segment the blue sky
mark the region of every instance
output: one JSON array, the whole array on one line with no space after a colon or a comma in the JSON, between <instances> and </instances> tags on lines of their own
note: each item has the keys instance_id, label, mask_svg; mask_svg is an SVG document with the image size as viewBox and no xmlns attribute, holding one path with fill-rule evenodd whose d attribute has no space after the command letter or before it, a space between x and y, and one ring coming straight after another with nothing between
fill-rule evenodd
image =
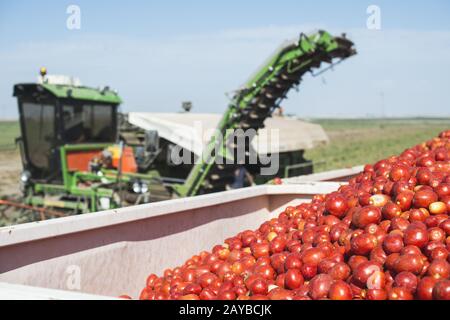
<instances>
[{"instance_id":1,"label":"blue sky","mask_svg":"<svg viewBox=\"0 0 450 320\"><path fill-rule=\"evenodd\" d=\"M238 88L280 43L303 32L323 28L333 33L346 32L355 43L360 54L318 78L306 77L298 92L292 92L284 105L288 112L307 117L325 116L350 117L373 115L402 116L450 116L450 2L445 0L417 1L302 1L296 0L262 1L104 1L19 1L0 0L0 67L3 75L0 79L0 118L13 118L17 116L15 100L11 96L13 83L35 81L39 67L45 65L52 74L66 74L79 77L85 85L95 86L107 84L117 89L125 101L122 108L126 111L172 112L180 110L181 101L192 100L196 112L223 112L227 104L225 93ZM81 30L66 29L66 8L73 3L81 8ZM375 31L366 29L367 7L373 4L381 8L381 30Z\"/></svg>"}]
</instances>

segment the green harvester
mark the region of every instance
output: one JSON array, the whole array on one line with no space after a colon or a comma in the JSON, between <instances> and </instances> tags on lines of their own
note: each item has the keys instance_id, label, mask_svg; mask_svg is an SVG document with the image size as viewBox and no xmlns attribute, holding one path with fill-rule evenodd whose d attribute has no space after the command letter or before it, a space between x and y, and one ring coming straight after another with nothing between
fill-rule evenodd
<instances>
[{"instance_id":1,"label":"green harvester","mask_svg":"<svg viewBox=\"0 0 450 320\"><path fill-rule=\"evenodd\" d=\"M107 87L96 89L82 86L73 79L58 79L47 76L46 69L42 69L39 83L24 83L14 85L14 95L17 99L20 117L21 137L17 139L21 152L23 171L20 179L25 203L30 206L52 208L74 213L86 213L178 197L186 197L226 190L232 182L237 168L247 165L238 159L236 141L240 137L235 132L257 131L264 127L264 121L272 115L291 89L298 86L304 75L322 67L323 62L333 65L356 54L353 43L343 35L335 37L325 31L319 31L309 35L302 34L294 41L283 44L244 85L235 92L214 134L205 148L205 156L193 165L188 175L182 181L166 179L160 175L161 170L153 164L160 150L158 132L141 132L135 143L129 143L122 131L126 126L118 109L122 101L116 92ZM259 162L247 168L256 177L258 170L268 165ZM224 163L217 161L219 157L228 160ZM249 156L250 146L244 153Z\"/></svg>"}]
</instances>

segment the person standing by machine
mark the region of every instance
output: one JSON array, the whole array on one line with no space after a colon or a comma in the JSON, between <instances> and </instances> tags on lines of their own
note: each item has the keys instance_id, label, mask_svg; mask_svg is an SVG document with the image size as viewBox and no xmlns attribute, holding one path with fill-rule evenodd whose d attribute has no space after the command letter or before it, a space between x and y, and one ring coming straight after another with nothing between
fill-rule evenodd
<instances>
[{"instance_id":1,"label":"person standing by machine","mask_svg":"<svg viewBox=\"0 0 450 320\"><path fill-rule=\"evenodd\" d=\"M246 182L251 186L255 185L253 177L247 170L243 165L238 167L238 168L234 170L234 180L232 184L230 185L230 189L238 189L243 188L246 186Z\"/></svg>"}]
</instances>

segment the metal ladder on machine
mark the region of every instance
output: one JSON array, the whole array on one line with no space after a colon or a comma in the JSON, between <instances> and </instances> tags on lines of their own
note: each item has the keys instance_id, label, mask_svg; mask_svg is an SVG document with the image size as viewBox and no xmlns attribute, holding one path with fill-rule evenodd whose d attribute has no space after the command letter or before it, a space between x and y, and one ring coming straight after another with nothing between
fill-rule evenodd
<instances>
[{"instance_id":1,"label":"metal ladder on machine","mask_svg":"<svg viewBox=\"0 0 450 320\"><path fill-rule=\"evenodd\" d=\"M220 122L214 135L206 147L204 157L194 166L184 184L172 186L175 192L179 197L222 191L234 180L234 172L241 164L236 162L236 132L252 129L257 130L264 127L264 122L274 111L286 97L291 88L298 86L305 74L321 67L322 63L329 63L331 67L345 59L356 54L353 43L344 36L334 37L326 31L318 31L309 35L301 34L299 39L281 46L268 60L232 98L227 110ZM229 160L232 164L217 163L218 157ZM245 151L248 156L250 143L246 143Z\"/></svg>"}]
</instances>

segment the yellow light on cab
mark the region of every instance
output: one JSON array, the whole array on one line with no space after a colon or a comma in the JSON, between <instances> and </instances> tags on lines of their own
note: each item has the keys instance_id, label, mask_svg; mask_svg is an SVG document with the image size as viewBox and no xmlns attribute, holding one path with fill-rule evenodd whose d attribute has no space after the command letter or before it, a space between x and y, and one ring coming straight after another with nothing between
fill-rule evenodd
<instances>
[{"instance_id":1,"label":"yellow light on cab","mask_svg":"<svg viewBox=\"0 0 450 320\"><path fill-rule=\"evenodd\" d=\"M40 70L40 74L43 78L47 73L47 68L45 67L41 67Z\"/></svg>"}]
</instances>

